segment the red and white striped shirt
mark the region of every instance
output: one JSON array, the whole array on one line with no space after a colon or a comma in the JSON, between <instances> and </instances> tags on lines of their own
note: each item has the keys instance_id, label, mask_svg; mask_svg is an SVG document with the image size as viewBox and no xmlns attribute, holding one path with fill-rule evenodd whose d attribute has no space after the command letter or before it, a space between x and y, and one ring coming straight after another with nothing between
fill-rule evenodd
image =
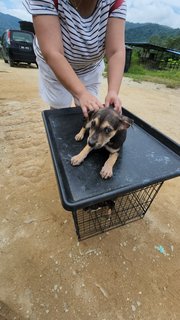
<instances>
[{"instance_id":1,"label":"red and white striped shirt","mask_svg":"<svg viewBox=\"0 0 180 320\"><path fill-rule=\"evenodd\" d=\"M56 9L53 0L38 1L28 0L23 0L23 4L31 15L58 15L60 23L63 41L64 51L64 55L74 70L78 74L83 74L93 70L99 65L103 58L105 53L105 40L108 18L114 17L115 18L126 19L126 0L124 0L120 7L109 13L110 9L113 5L115 1L113 0L98 0L96 7L92 15L87 18L83 18L73 6L69 0L59 0L58 7L58 12ZM37 39L35 39L34 47L36 55L43 60L43 57L39 47Z\"/></svg>"}]
</instances>

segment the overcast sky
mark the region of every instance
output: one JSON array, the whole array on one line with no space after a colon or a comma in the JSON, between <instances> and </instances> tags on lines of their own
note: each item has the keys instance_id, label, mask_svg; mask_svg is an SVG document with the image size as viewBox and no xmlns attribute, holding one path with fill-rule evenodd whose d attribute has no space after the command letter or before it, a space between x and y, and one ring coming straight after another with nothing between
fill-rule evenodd
<instances>
[{"instance_id":1,"label":"overcast sky","mask_svg":"<svg viewBox=\"0 0 180 320\"><path fill-rule=\"evenodd\" d=\"M149 22L156 23L169 26L175 28L180 28L180 0L127 0L128 9L127 18L128 22L141 22L139 23ZM0 0L0 12L12 15L22 19L22 20L26 20L31 21L31 16L27 13L22 4L22 0Z\"/></svg>"}]
</instances>

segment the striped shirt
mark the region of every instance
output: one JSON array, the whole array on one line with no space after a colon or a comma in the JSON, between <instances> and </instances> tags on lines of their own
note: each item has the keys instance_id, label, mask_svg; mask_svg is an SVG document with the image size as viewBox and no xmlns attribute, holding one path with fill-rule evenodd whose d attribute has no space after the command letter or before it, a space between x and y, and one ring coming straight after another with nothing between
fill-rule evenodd
<instances>
[{"instance_id":1,"label":"striped shirt","mask_svg":"<svg viewBox=\"0 0 180 320\"><path fill-rule=\"evenodd\" d=\"M54 15L59 17L62 35L64 50L64 55L74 70L78 74L83 74L93 70L99 65L103 58L105 53L105 40L108 18L113 17L122 19L126 19L126 0L122 4L121 6L110 13L108 12L116 0L98 0L96 7L92 15L87 18L83 18L73 6L69 0L59 0L58 7L58 12L56 9L53 0L36 1L30 0L23 0L23 3L29 13L33 15ZM41 59L43 59L43 57L39 47L37 39L35 37L34 47L36 55Z\"/></svg>"}]
</instances>

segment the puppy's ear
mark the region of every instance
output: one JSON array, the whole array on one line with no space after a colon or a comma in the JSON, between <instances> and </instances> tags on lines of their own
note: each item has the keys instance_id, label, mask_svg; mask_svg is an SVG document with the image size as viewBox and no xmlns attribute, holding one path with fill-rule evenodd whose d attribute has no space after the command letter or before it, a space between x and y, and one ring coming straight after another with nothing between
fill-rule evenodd
<instances>
[{"instance_id":1,"label":"puppy's ear","mask_svg":"<svg viewBox=\"0 0 180 320\"><path fill-rule=\"evenodd\" d=\"M131 119L125 116L121 115L119 118L120 121L119 126L119 130L122 130L127 129L131 126L133 125L134 121Z\"/></svg>"},{"instance_id":2,"label":"puppy's ear","mask_svg":"<svg viewBox=\"0 0 180 320\"><path fill-rule=\"evenodd\" d=\"M88 111L88 117L90 121L93 115L94 115L95 111Z\"/></svg>"},{"instance_id":3,"label":"puppy's ear","mask_svg":"<svg viewBox=\"0 0 180 320\"><path fill-rule=\"evenodd\" d=\"M96 115L98 111L88 111L88 118L86 118L86 128L89 129L91 125L91 121Z\"/></svg>"}]
</instances>

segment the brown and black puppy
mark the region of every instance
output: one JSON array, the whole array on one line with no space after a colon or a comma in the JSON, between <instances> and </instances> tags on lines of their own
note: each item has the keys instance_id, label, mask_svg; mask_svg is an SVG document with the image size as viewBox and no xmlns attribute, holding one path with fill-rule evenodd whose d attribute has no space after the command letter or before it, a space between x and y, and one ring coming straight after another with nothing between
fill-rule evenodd
<instances>
[{"instance_id":1,"label":"brown and black puppy","mask_svg":"<svg viewBox=\"0 0 180 320\"><path fill-rule=\"evenodd\" d=\"M84 137L86 130L89 129L89 136L87 140L87 144L79 154L72 157L71 160L71 164L74 166L80 165L84 160L92 149L99 149L105 147L110 153L109 157L102 168L100 173L101 177L105 179L110 178L113 174L113 167L118 157L120 149L122 146L126 138L126 132L128 128L133 124L133 120L130 119L116 112L112 106L107 107L96 112L90 112L88 118L86 122L80 131L75 137L75 141L81 141Z\"/></svg>"}]
</instances>

